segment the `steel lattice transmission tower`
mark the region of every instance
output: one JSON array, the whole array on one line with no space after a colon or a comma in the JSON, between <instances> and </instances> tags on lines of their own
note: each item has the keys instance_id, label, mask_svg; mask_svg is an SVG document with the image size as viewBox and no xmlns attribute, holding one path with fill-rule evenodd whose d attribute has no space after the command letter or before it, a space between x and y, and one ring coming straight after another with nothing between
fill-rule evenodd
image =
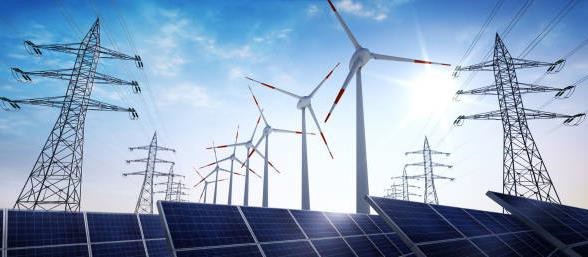
<instances>
[{"instance_id":1,"label":"steel lattice transmission tower","mask_svg":"<svg viewBox=\"0 0 588 257\"><path fill-rule=\"evenodd\" d=\"M42 55L42 50L47 50L76 55L76 60L73 69L63 69L39 71L24 71L18 68L10 69L17 80L24 82L31 82L33 76L37 76L70 81L64 96L60 96L15 100L0 96L0 103L5 110L19 110L21 104L26 104L60 108L60 114L50 133L34 166L14 205L14 209L30 209L76 211L80 211L84 133L86 115L87 111L110 111L129 112L132 119L139 118L134 108L125 108L95 100L90 98L94 84L103 84L126 85L131 86L138 93L140 89L136 81L125 81L96 71L100 59L111 59L134 60L139 68L143 66L140 56L131 56L102 47L100 43L100 29L99 20L96 21L80 43L36 45L30 41L25 41L25 47L29 53L38 56Z\"/></svg>"},{"instance_id":2,"label":"steel lattice transmission tower","mask_svg":"<svg viewBox=\"0 0 588 257\"><path fill-rule=\"evenodd\" d=\"M160 172L156 171L156 164L161 163L167 163L172 165L176 164L174 162L160 159L157 156L159 151L170 151L175 153L174 149L163 147L158 145L157 136L156 131L153 136L150 144L146 146L132 147L129 148L130 151L137 150L145 150L149 152L147 158L131 160L125 161L128 163L137 162L146 163L145 170L135 172L123 173L123 176L136 175L143 176L144 178L134 213L143 213L152 214L154 209L154 188L155 184L154 182L155 178L164 176L166 177L170 176L170 173Z\"/></svg>"},{"instance_id":3,"label":"steel lattice transmission tower","mask_svg":"<svg viewBox=\"0 0 588 257\"><path fill-rule=\"evenodd\" d=\"M494 71L495 84L480 88L466 91L459 90L456 95L496 95L500 106L499 110L478 114L458 117L454 124L461 125L464 119L485 120L501 120L503 127L504 143L503 158L503 193L513 195L536 199L542 201L560 203L560 199L555 188L527 123L528 119L548 119L563 118L565 125L578 125L584 118L586 114L567 115L524 108L522 94L532 93L555 92L555 98L565 98L570 96L575 86L570 86L563 88L557 88L518 82L516 71L518 69L538 67L549 67L547 73L556 73L562 68L565 61L561 60L551 63L512 58L499 35L497 33L495 43L493 60L465 67L457 67L455 76L460 71Z\"/></svg>"},{"instance_id":4,"label":"steel lattice transmission tower","mask_svg":"<svg viewBox=\"0 0 588 257\"><path fill-rule=\"evenodd\" d=\"M420 189L420 187L413 185L411 185L409 181L415 179L420 179L421 176L408 176L407 173L407 166L405 165L403 169L403 173L402 176L396 176L391 178L394 180L400 179L401 181L401 199L406 201L410 201L410 196L415 196L420 197L423 195L416 194L411 192L411 189Z\"/></svg>"},{"instance_id":5,"label":"steel lattice transmission tower","mask_svg":"<svg viewBox=\"0 0 588 257\"><path fill-rule=\"evenodd\" d=\"M407 164L405 165L405 169L410 166L422 166L425 172L421 175L411 176L406 176L406 173L404 173L404 178L406 182L409 179L424 179L424 203L439 204L435 183L435 179L441 179L453 181L455 179L453 178L436 175L435 176L433 167L441 167L452 168L452 166L444 164L437 163L432 161L432 155L442 155L449 156L451 153L440 152L435 150L431 150L426 136L425 139L422 150L415 151L411 152L406 152L405 155L416 154L421 154L423 157L423 162ZM405 191L408 192L408 187ZM406 183L407 187L409 185Z\"/></svg>"},{"instance_id":6,"label":"steel lattice transmission tower","mask_svg":"<svg viewBox=\"0 0 588 257\"><path fill-rule=\"evenodd\" d=\"M182 175L174 173L174 164L172 164L169 171L167 175L167 182L158 183L155 185L161 185L165 186L165 190L161 191L157 191L156 193L160 193L164 194L164 200L169 201L177 201L179 202L184 201L183 196L189 195L183 191L188 189L182 180L185 177Z\"/></svg>"},{"instance_id":7,"label":"steel lattice transmission tower","mask_svg":"<svg viewBox=\"0 0 588 257\"><path fill-rule=\"evenodd\" d=\"M397 182L393 182L390 188L386 189L386 193L384 197L387 198L399 200L403 200L403 194L401 186L403 185L399 184L395 183Z\"/></svg>"}]
</instances>

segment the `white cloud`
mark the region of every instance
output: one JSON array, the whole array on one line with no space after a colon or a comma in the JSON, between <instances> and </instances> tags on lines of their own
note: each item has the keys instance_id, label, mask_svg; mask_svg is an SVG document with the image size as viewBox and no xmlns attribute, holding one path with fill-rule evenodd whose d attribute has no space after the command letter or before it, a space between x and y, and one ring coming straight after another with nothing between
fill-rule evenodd
<instances>
[{"instance_id":1,"label":"white cloud","mask_svg":"<svg viewBox=\"0 0 588 257\"><path fill-rule=\"evenodd\" d=\"M307 16L311 17L314 16L320 12L320 11L319 7L315 4L310 4L307 8L307 12L306 10Z\"/></svg>"},{"instance_id":2,"label":"white cloud","mask_svg":"<svg viewBox=\"0 0 588 257\"><path fill-rule=\"evenodd\" d=\"M201 107L210 106L211 100L209 96L205 87L204 87L189 83L182 83L175 86L170 87L166 87L160 98L161 100L160 105L189 105L195 107Z\"/></svg>"},{"instance_id":3,"label":"white cloud","mask_svg":"<svg viewBox=\"0 0 588 257\"><path fill-rule=\"evenodd\" d=\"M378 21L382 21L388 18L388 15L391 7L401 5L409 2L412 0L402 0L380 1L376 1L368 6L357 0L341 0L334 4L340 12L348 13L357 16L365 18L369 18Z\"/></svg>"},{"instance_id":4,"label":"white cloud","mask_svg":"<svg viewBox=\"0 0 588 257\"><path fill-rule=\"evenodd\" d=\"M253 41L257 43L262 43L271 44L279 40L285 40L289 39L290 34L293 30L290 28L284 28L282 29L274 30L267 33L261 36L260 36L253 38Z\"/></svg>"}]
</instances>

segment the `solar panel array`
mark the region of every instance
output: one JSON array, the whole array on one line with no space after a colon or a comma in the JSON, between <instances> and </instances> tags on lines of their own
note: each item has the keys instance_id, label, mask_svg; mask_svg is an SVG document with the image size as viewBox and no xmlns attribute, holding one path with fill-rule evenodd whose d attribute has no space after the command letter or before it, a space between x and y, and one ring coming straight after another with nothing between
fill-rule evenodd
<instances>
[{"instance_id":1,"label":"solar panel array","mask_svg":"<svg viewBox=\"0 0 588 257\"><path fill-rule=\"evenodd\" d=\"M567 256L558 253L556 247L547 241L532 229L511 215L467 209L389 199L377 197L366 197L369 203L411 248L417 256L426 256L430 257L445 256Z\"/></svg>"},{"instance_id":2,"label":"solar panel array","mask_svg":"<svg viewBox=\"0 0 588 257\"><path fill-rule=\"evenodd\" d=\"M106 213L83 213L35 211L0 210L0 240L2 248L2 257L103 257L169 257L171 252L167 244L159 216L155 215L122 214Z\"/></svg>"},{"instance_id":3,"label":"solar panel array","mask_svg":"<svg viewBox=\"0 0 588 257\"><path fill-rule=\"evenodd\" d=\"M519 197L492 192L488 192L487 195L515 216L524 222L544 236L548 240L561 249L563 253L572 256L588 256L588 210L557 204L550 203Z\"/></svg>"},{"instance_id":4,"label":"solar panel array","mask_svg":"<svg viewBox=\"0 0 588 257\"><path fill-rule=\"evenodd\" d=\"M410 250L385 223L378 215L369 215L333 213L297 210L189 203L169 202L158 202L159 212L163 219L173 253L175 257L199 256L231 257L250 256L278 257L317 256L408 256L413 254Z\"/></svg>"}]
</instances>

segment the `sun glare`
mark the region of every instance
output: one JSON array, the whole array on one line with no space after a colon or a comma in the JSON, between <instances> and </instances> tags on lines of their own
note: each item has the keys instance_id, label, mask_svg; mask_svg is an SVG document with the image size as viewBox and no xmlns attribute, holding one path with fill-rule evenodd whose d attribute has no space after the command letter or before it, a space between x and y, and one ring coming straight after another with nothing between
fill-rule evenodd
<instances>
[{"instance_id":1,"label":"sun glare","mask_svg":"<svg viewBox=\"0 0 588 257\"><path fill-rule=\"evenodd\" d=\"M451 78L451 76L449 72L432 68L428 68L421 73L410 80L408 80L408 87L410 91L410 107L412 117L417 116L428 116L432 114L436 116L441 115L446 112L447 108L451 102L457 88L455 80Z\"/></svg>"}]
</instances>

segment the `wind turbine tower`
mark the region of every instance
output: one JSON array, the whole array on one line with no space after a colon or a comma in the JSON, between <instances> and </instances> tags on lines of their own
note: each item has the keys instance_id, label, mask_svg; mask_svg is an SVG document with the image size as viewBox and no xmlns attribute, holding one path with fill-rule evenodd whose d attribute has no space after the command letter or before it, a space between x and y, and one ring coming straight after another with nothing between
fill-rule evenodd
<instances>
[{"instance_id":1,"label":"wind turbine tower","mask_svg":"<svg viewBox=\"0 0 588 257\"><path fill-rule=\"evenodd\" d=\"M259 116L257 120L256 124L250 138L246 141L242 142L237 142L233 144L220 145L218 146L205 148L210 149L217 148L215 149L230 147L244 146L247 155L250 151L250 150L254 149L253 140L257 130L259 124L261 120L261 116ZM245 175L244 196L243 203L244 207L249 205L249 185L250 171L254 171L249 167L250 162L250 158L247 158L244 165L246 170ZM243 168L243 162L236 159L235 152L234 148L233 155L234 159L241 163ZM256 148L256 153L263 158L264 158L263 154L258 150ZM254 175L261 177L257 173L253 172ZM270 161L270 165L273 166Z\"/></svg>"},{"instance_id":2,"label":"wind turbine tower","mask_svg":"<svg viewBox=\"0 0 588 257\"><path fill-rule=\"evenodd\" d=\"M355 50L349 62L349 72L334 101L324 121L328 121L335 107L338 103L343 95L351 79L355 76L356 80L356 173L356 213L369 213L370 209L368 203L363 200L366 195L369 195L369 189L367 159L365 133L362 82L361 73L362 69L371 59L413 63L422 64L433 64L447 66L451 66L447 64L393 56L374 53L360 45L345 22L340 15L331 0L327 0L331 8L355 49Z\"/></svg>"},{"instance_id":3,"label":"wind turbine tower","mask_svg":"<svg viewBox=\"0 0 588 257\"><path fill-rule=\"evenodd\" d=\"M269 177L268 166L271 165L268 158L269 150L269 137L271 133L275 132L279 133L298 134L304 134L300 131L289 130L274 128L270 126L265 116L264 115L259 103L252 90L250 86L249 89L251 93L254 101L263 120L265 126L263 130L263 134L254 146L254 150L250 151L247 157L249 159L252 154L254 153L263 140L265 143L265 153L263 154L264 158L264 167L263 184L263 188L262 207L268 207L268 187ZM305 133L308 134L314 135L314 133Z\"/></svg>"},{"instance_id":4,"label":"wind turbine tower","mask_svg":"<svg viewBox=\"0 0 588 257\"><path fill-rule=\"evenodd\" d=\"M329 147L325 136L321 128L311 104L312 98L327 79L331 76L333 72L339 65L339 62L334 68L330 70L320 83L306 96L301 96L260 81L247 77L246 78L258 84L285 94L298 100L297 107L301 112L301 122L302 142L301 165L302 169L301 176L302 183L301 184L301 208L304 210L310 210L309 178L308 171L307 139L306 120L306 111L309 111L324 143L332 159L333 155Z\"/></svg>"}]
</instances>

